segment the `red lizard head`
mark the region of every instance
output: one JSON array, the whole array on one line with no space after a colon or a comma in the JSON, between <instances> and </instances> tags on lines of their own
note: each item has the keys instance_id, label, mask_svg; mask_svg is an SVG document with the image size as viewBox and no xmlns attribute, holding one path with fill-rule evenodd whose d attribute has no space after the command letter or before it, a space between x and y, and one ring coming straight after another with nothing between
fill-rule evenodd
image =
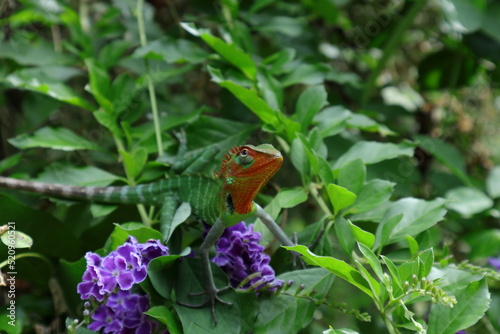
<instances>
[{"instance_id":1,"label":"red lizard head","mask_svg":"<svg viewBox=\"0 0 500 334\"><path fill-rule=\"evenodd\" d=\"M216 176L222 179L223 183L224 207L228 214L237 216L249 214L254 209L253 202L255 197L260 190L277 171L281 167L283 160L282 154L270 144L263 144L258 146L246 145L233 148L223 161L220 169Z\"/></svg>"}]
</instances>

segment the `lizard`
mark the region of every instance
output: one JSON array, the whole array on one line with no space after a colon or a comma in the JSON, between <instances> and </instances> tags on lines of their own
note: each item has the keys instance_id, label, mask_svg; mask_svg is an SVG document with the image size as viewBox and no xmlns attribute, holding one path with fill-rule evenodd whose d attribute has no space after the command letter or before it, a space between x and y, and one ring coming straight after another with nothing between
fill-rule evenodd
<instances>
[{"instance_id":1,"label":"lizard","mask_svg":"<svg viewBox=\"0 0 500 334\"><path fill-rule=\"evenodd\" d=\"M185 306L198 308L210 304L213 320L217 323L215 312L215 302L229 304L217 295L225 289L217 289L212 276L209 257L209 251L223 233L224 229L250 217L257 216L283 245L294 246L292 242L269 214L253 200L256 195L282 165L283 155L270 144L262 144L257 146L247 145L233 147L222 161L219 171L212 176L193 174L182 174L150 183L131 186L111 186L107 187L75 186L29 181L0 176L0 187L43 194L61 198L82 200L100 203L119 204L141 204L161 207L161 229L165 243L172 234L172 222L175 211L180 202L188 202L195 216L212 226L198 250L200 255L206 280L205 292L207 299L199 305L181 304Z\"/></svg>"}]
</instances>

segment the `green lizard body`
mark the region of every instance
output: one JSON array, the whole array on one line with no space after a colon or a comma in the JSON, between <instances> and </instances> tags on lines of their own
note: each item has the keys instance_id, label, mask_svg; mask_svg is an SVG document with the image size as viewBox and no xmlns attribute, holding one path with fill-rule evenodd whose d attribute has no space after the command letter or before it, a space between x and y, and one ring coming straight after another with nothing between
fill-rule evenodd
<instances>
[{"instance_id":1,"label":"green lizard body","mask_svg":"<svg viewBox=\"0 0 500 334\"><path fill-rule=\"evenodd\" d=\"M281 167L282 155L269 144L263 144L256 147L248 145L233 149L223 162L220 171L213 176L206 176L195 174L180 175L150 183L133 186L85 187L27 181L4 177L0 177L0 187L33 192L63 198L113 204L139 204L155 206L164 206L168 209L176 208L181 201L189 203L194 214L206 223L213 224L220 217L226 226L232 225L253 215L256 209L253 202L254 197L266 182ZM248 153L247 161L239 156L241 150L245 152L252 152L253 156Z\"/></svg>"}]
</instances>

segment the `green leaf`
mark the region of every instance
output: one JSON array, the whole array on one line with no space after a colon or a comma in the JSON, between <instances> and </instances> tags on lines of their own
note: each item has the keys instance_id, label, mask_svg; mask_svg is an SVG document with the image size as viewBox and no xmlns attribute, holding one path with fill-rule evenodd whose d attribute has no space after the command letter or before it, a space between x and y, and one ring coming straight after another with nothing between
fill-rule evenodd
<instances>
[{"instance_id":1,"label":"green leaf","mask_svg":"<svg viewBox=\"0 0 500 334\"><path fill-rule=\"evenodd\" d=\"M162 231L164 234L163 238L168 241L171 237L176 228L183 223L188 219L192 212L192 209L190 204L186 202L182 202L176 210L173 218L168 228L162 226Z\"/></svg>"},{"instance_id":2,"label":"green leaf","mask_svg":"<svg viewBox=\"0 0 500 334\"><path fill-rule=\"evenodd\" d=\"M357 196L356 200L349 209L347 213L352 214L366 212L376 208L389 200L394 189L395 183L384 180L378 179L374 179L369 182L362 187Z\"/></svg>"},{"instance_id":3,"label":"green leaf","mask_svg":"<svg viewBox=\"0 0 500 334\"><path fill-rule=\"evenodd\" d=\"M328 155L328 148L323 139L317 127L313 127L309 132L307 138L308 146L314 155L316 160L320 157L326 159ZM304 134L296 134L300 137L305 139ZM317 160L315 164L319 164Z\"/></svg>"},{"instance_id":4,"label":"green leaf","mask_svg":"<svg viewBox=\"0 0 500 334\"><path fill-rule=\"evenodd\" d=\"M447 208L455 211L464 216L468 217L485 211L493 206L493 200L482 192L474 188L464 187L459 187L450 190L446 193L445 197L447 201L446 206Z\"/></svg>"},{"instance_id":5,"label":"green leaf","mask_svg":"<svg viewBox=\"0 0 500 334\"><path fill-rule=\"evenodd\" d=\"M143 313L153 318L166 325L169 333L174 334L183 334L182 327L172 311L170 311L167 307L163 306L154 306L147 311Z\"/></svg>"},{"instance_id":6,"label":"green leaf","mask_svg":"<svg viewBox=\"0 0 500 334\"><path fill-rule=\"evenodd\" d=\"M42 67L57 64L67 64L72 63L74 59L66 53L56 52L52 43L41 38L26 38L26 36L22 34L15 34L13 39L2 41L0 44L0 58L9 58L21 65L33 65Z\"/></svg>"},{"instance_id":7,"label":"green leaf","mask_svg":"<svg viewBox=\"0 0 500 334\"><path fill-rule=\"evenodd\" d=\"M365 231L359 227L353 224L351 221L347 220L347 221L352 232L356 240L357 241L362 244L369 248L373 247L373 246L375 242L375 237L372 233Z\"/></svg>"},{"instance_id":8,"label":"green leaf","mask_svg":"<svg viewBox=\"0 0 500 334\"><path fill-rule=\"evenodd\" d=\"M167 256L162 256L152 259L147 268L148 272L148 276L152 285L154 289L159 295L168 300L171 299L171 294L174 287L174 277L173 273L176 269L176 260L181 256L177 255L171 255Z\"/></svg>"},{"instance_id":9,"label":"green leaf","mask_svg":"<svg viewBox=\"0 0 500 334\"><path fill-rule=\"evenodd\" d=\"M428 136L417 135L415 138L418 142L419 147L420 147L430 154L436 157L440 162L451 170L464 184L469 185L471 184L465 168L465 161L462 154L460 152L456 147L437 138L428 137Z\"/></svg>"},{"instance_id":10,"label":"green leaf","mask_svg":"<svg viewBox=\"0 0 500 334\"><path fill-rule=\"evenodd\" d=\"M356 199L356 195L345 188L342 187L335 184L329 184L327 187L327 192L333 207L336 213L352 204Z\"/></svg>"},{"instance_id":11,"label":"green leaf","mask_svg":"<svg viewBox=\"0 0 500 334\"><path fill-rule=\"evenodd\" d=\"M350 117L348 118L346 123L347 127L352 128L356 128L368 132L377 132L383 136L396 135L396 133L391 130L384 125L376 122L370 118L365 115L361 114L356 114L352 113Z\"/></svg>"},{"instance_id":12,"label":"green leaf","mask_svg":"<svg viewBox=\"0 0 500 334\"><path fill-rule=\"evenodd\" d=\"M433 271L428 279L435 279L439 278L444 282L440 286L445 292L456 297L457 303L453 308L439 304L434 304L429 315L428 330L428 334L451 334L455 333L459 330L467 328L473 325L483 317L485 312L489 307L491 299L486 280L482 275L476 275L450 268L444 268Z\"/></svg>"},{"instance_id":13,"label":"green leaf","mask_svg":"<svg viewBox=\"0 0 500 334\"><path fill-rule=\"evenodd\" d=\"M49 166L33 180L49 183L57 183L82 186L107 186L115 181L120 179L119 177L108 172L92 166L82 167L81 168L68 166L61 164L54 163Z\"/></svg>"},{"instance_id":14,"label":"green leaf","mask_svg":"<svg viewBox=\"0 0 500 334\"><path fill-rule=\"evenodd\" d=\"M471 250L469 256L470 260L496 256L500 253L500 229L486 229L466 236L465 239L469 245Z\"/></svg>"},{"instance_id":15,"label":"green leaf","mask_svg":"<svg viewBox=\"0 0 500 334\"><path fill-rule=\"evenodd\" d=\"M234 290L230 289L220 296L223 300L234 303L231 306L218 303L215 308L215 313L218 320L217 326L214 326L212 315L209 307L201 308L194 308L182 306L177 303L173 305L181 321L184 333L205 334L213 333L218 334L222 333L237 334L241 333L241 322L242 316L238 299ZM189 296L194 292L204 292L206 279L204 271L202 269L200 261L196 259L184 258L183 261L179 261L178 267L169 269L176 273L175 293L178 301L184 303L198 303L203 301L206 296ZM212 269L216 286L222 287L227 285L227 276L216 266L212 264Z\"/></svg>"},{"instance_id":16,"label":"green leaf","mask_svg":"<svg viewBox=\"0 0 500 334\"><path fill-rule=\"evenodd\" d=\"M88 69L89 73L90 86L88 88L89 91L94 97L98 103L107 113L112 113L114 109L113 103L109 100L109 93L111 84L111 80L106 70L101 68L99 64L92 59L86 59L85 63Z\"/></svg>"},{"instance_id":17,"label":"green leaf","mask_svg":"<svg viewBox=\"0 0 500 334\"><path fill-rule=\"evenodd\" d=\"M295 138L292 142L290 152L290 158L293 165L297 170L300 174L302 179L302 183L305 185L309 184L311 177L311 168L310 161L307 154L305 145L299 138Z\"/></svg>"},{"instance_id":18,"label":"green leaf","mask_svg":"<svg viewBox=\"0 0 500 334\"><path fill-rule=\"evenodd\" d=\"M301 93L298 99L296 106L295 116L298 123L301 124L302 131L305 132L311 123L313 118L322 108L328 104L327 97L327 93L323 85L310 87Z\"/></svg>"},{"instance_id":19,"label":"green leaf","mask_svg":"<svg viewBox=\"0 0 500 334\"><path fill-rule=\"evenodd\" d=\"M50 148L56 150L70 151L87 149L85 150L99 150L100 147L89 141L77 135L69 129L61 127L61 128L44 127L36 131L30 136L24 133L8 140L12 145L20 149L25 149L37 147Z\"/></svg>"},{"instance_id":20,"label":"green leaf","mask_svg":"<svg viewBox=\"0 0 500 334\"><path fill-rule=\"evenodd\" d=\"M7 157L0 161L0 173L2 173L6 170L11 168L17 165L21 161L23 156L22 153L17 153Z\"/></svg>"},{"instance_id":21,"label":"green leaf","mask_svg":"<svg viewBox=\"0 0 500 334\"><path fill-rule=\"evenodd\" d=\"M207 44L224 58L230 63L242 71L250 80L255 81L257 73L257 69L255 64L251 57L237 46L233 44L229 44L225 42L219 38L212 35L208 33L202 33L200 36Z\"/></svg>"},{"instance_id":22,"label":"green leaf","mask_svg":"<svg viewBox=\"0 0 500 334\"><path fill-rule=\"evenodd\" d=\"M359 334L359 332L349 329L335 329L331 328L323 332L323 334Z\"/></svg>"},{"instance_id":23,"label":"green leaf","mask_svg":"<svg viewBox=\"0 0 500 334\"><path fill-rule=\"evenodd\" d=\"M355 286L372 298L374 297L367 282L356 269L349 265L345 262L332 257L328 257L318 256L310 251L306 246L300 245L288 247L283 245L282 247L289 250L297 252L303 255L307 263L325 268L326 269Z\"/></svg>"},{"instance_id":24,"label":"green leaf","mask_svg":"<svg viewBox=\"0 0 500 334\"><path fill-rule=\"evenodd\" d=\"M216 82L222 87L227 89L239 100L261 119L262 122L270 125L278 132L284 131L289 139L295 138L295 132L300 131L300 126L298 123L287 118L281 112L273 110L264 100L259 97L255 91L243 87L231 81L224 81Z\"/></svg>"},{"instance_id":25,"label":"green leaf","mask_svg":"<svg viewBox=\"0 0 500 334\"><path fill-rule=\"evenodd\" d=\"M398 272L401 282L405 282L406 281L411 282L412 280L413 275L414 275L418 276L420 272L420 265L419 261L408 261L410 262L405 262L399 266L397 268Z\"/></svg>"},{"instance_id":26,"label":"green leaf","mask_svg":"<svg viewBox=\"0 0 500 334\"><path fill-rule=\"evenodd\" d=\"M383 271L378 258L373 252L372 250L361 243L358 243L358 247L361 252L381 282L383 279Z\"/></svg>"},{"instance_id":27,"label":"green leaf","mask_svg":"<svg viewBox=\"0 0 500 334\"><path fill-rule=\"evenodd\" d=\"M281 110L283 106L283 89L279 81L271 75L268 71L262 69L258 71L257 80L257 86L258 90L265 100L270 107L274 110Z\"/></svg>"},{"instance_id":28,"label":"green leaf","mask_svg":"<svg viewBox=\"0 0 500 334\"><path fill-rule=\"evenodd\" d=\"M336 135L344 130L346 125L347 120L351 117L352 113L343 106L332 106L326 108L314 116L313 121L318 127L323 138Z\"/></svg>"},{"instance_id":29,"label":"green leaf","mask_svg":"<svg viewBox=\"0 0 500 334\"><path fill-rule=\"evenodd\" d=\"M349 190L357 195L365 183L366 175L366 167L361 159L357 159L351 161L347 163L339 170L338 177L338 185L348 189Z\"/></svg>"},{"instance_id":30,"label":"green leaf","mask_svg":"<svg viewBox=\"0 0 500 334\"><path fill-rule=\"evenodd\" d=\"M296 50L292 48L285 48L269 56L262 61L263 64L270 65L270 70L269 68L270 73L275 74L281 74L287 71L286 66L294 59L296 54Z\"/></svg>"},{"instance_id":31,"label":"green leaf","mask_svg":"<svg viewBox=\"0 0 500 334\"><path fill-rule=\"evenodd\" d=\"M60 258L59 262L59 266L57 274L58 280L60 280L58 283L64 294L65 300L69 308L75 309L80 306L82 301L75 288L78 283L82 282L82 277L86 269L86 261L84 257L82 257L75 262L69 262Z\"/></svg>"},{"instance_id":32,"label":"green leaf","mask_svg":"<svg viewBox=\"0 0 500 334\"><path fill-rule=\"evenodd\" d=\"M341 246L345 252L349 257L352 257L352 252L354 248L356 240L354 234L354 232L349 223L345 218L338 216L335 219L334 226L337 238Z\"/></svg>"},{"instance_id":33,"label":"green leaf","mask_svg":"<svg viewBox=\"0 0 500 334\"><path fill-rule=\"evenodd\" d=\"M409 246L410 251L412 258L413 259L414 259L418 252L419 248L419 246L416 240L412 237L408 235L407 234L405 238Z\"/></svg>"},{"instance_id":34,"label":"green leaf","mask_svg":"<svg viewBox=\"0 0 500 334\"><path fill-rule=\"evenodd\" d=\"M297 133L297 138L302 142L303 146L304 152L309 162L311 169L310 171L312 175L317 175L318 173L318 153L315 152L313 148L308 138L307 138L301 133ZM318 147L318 150L321 150L320 146L322 146L322 142L318 142L320 143L317 143Z\"/></svg>"},{"instance_id":35,"label":"green leaf","mask_svg":"<svg viewBox=\"0 0 500 334\"><path fill-rule=\"evenodd\" d=\"M30 236L36 236L30 251L55 258L62 258L70 261L74 261L80 258L84 249L82 243L74 234L70 227L56 219L53 215L42 211L37 211L10 198L0 195L0 211L4 217L15 217L16 229Z\"/></svg>"},{"instance_id":36,"label":"green leaf","mask_svg":"<svg viewBox=\"0 0 500 334\"><path fill-rule=\"evenodd\" d=\"M393 281L399 289L400 290L402 290L402 282L400 277L399 272L394 263L388 258L383 255L380 255L380 256L386 265L391 275Z\"/></svg>"},{"instance_id":37,"label":"green leaf","mask_svg":"<svg viewBox=\"0 0 500 334\"><path fill-rule=\"evenodd\" d=\"M415 144L408 141L404 141L398 144L360 141L355 144L337 160L334 166L334 169L339 169L349 162L360 158L365 164L373 164L378 162L395 158L402 156L406 156L410 157L414 155Z\"/></svg>"},{"instance_id":38,"label":"green leaf","mask_svg":"<svg viewBox=\"0 0 500 334\"><path fill-rule=\"evenodd\" d=\"M118 114L110 113L107 112L101 109L97 110L93 113L93 114L96 119L100 124L106 128L115 136L121 138L122 136L122 131L118 125L117 122L117 118Z\"/></svg>"},{"instance_id":39,"label":"green leaf","mask_svg":"<svg viewBox=\"0 0 500 334\"><path fill-rule=\"evenodd\" d=\"M500 38L498 35L499 27L499 23L497 19L500 14L500 5L496 2L487 2L487 8L485 12L485 17L482 23L481 29L489 36L494 39L498 42L500 42Z\"/></svg>"},{"instance_id":40,"label":"green leaf","mask_svg":"<svg viewBox=\"0 0 500 334\"><path fill-rule=\"evenodd\" d=\"M40 93L51 97L59 101L67 103L88 110L94 110L95 108L87 101L79 95L71 88L63 83L59 82L42 82L37 79L29 78L22 78L16 74L8 75L5 80L14 87Z\"/></svg>"},{"instance_id":41,"label":"green leaf","mask_svg":"<svg viewBox=\"0 0 500 334\"><path fill-rule=\"evenodd\" d=\"M130 177L134 179L136 178L140 171L139 171L135 160L131 154L125 151L121 150L119 150L120 156L122 157L124 166L126 171L126 174Z\"/></svg>"},{"instance_id":42,"label":"green leaf","mask_svg":"<svg viewBox=\"0 0 500 334\"><path fill-rule=\"evenodd\" d=\"M104 69L108 69L116 65L121 59L129 47L131 47L133 42L130 40L117 39L105 44L99 52L97 59L97 63L101 65Z\"/></svg>"},{"instance_id":43,"label":"green leaf","mask_svg":"<svg viewBox=\"0 0 500 334\"><path fill-rule=\"evenodd\" d=\"M28 235L22 232L14 230L9 230L8 230L4 233L0 235L0 238L3 243L7 246L13 247L16 248L30 248L33 244L33 239Z\"/></svg>"},{"instance_id":44,"label":"green leaf","mask_svg":"<svg viewBox=\"0 0 500 334\"><path fill-rule=\"evenodd\" d=\"M420 267L421 271L419 275L419 277L427 277L431 271L432 267L434 263L434 252L432 248L431 248L424 251L418 256L418 260L420 261Z\"/></svg>"},{"instance_id":45,"label":"green leaf","mask_svg":"<svg viewBox=\"0 0 500 334\"><path fill-rule=\"evenodd\" d=\"M488 174L486 181L486 188L489 195L493 198L499 198L500 196L500 165L493 167Z\"/></svg>"},{"instance_id":46,"label":"green leaf","mask_svg":"<svg viewBox=\"0 0 500 334\"><path fill-rule=\"evenodd\" d=\"M444 207L445 201L440 198L430 201L413 198L403 198L391 204L384 217L377 229L375 246L376 248L403 240L407 235L414 236L433 226L442 219L446 213Z\"/></svg>"},{"instance_id":47,"label":"green leaf","mask_svg":"<svg viewBox=\"0 0 500 334\"><path fill-rule=\"evenodd\" d=\"M115 225L115 227L109 238L109 245L106 246L110 250L114 250L125 243L129 236L134 236L139 243L144 243L151 239L162 240L162 236L160 232L151 228L142 226L138 227L124 227L119 225Z\"/></svg>"},{"instance_id":48,"label":"green leaf","mask_svg":"<svg viewBox=\"0 0 500 334\"><path fill-rule=\"evenodd\" d=\"M279 34L285 35L291 37L298 37L305 32L306 20L301 17L297 18L295 17L272 15L257 15L251 17L256 29L264 33L266 33L272 36Z\"/></svg>"},{"instance_id":49,"label":"green leaf","mask_svg":"<svg viewBox=\"0 0 500 334\"><path fill-rule=\"evenodd\" d=\"M52 65L45 66L24 68L17 70L11 75L15 76L24 81L36 79L37 82L51 83L64 82L69 80L75 77L83 75L83 71L79 69L72 67L68 66Z\"/></svg>"},{"instance_id":50,"label":"green leaf","mask_svg":"<svg viewBox=\"0 0 500 334\"><path fill-rule=\"evenodd\" d=\"M145 149L140 147L134 150L132 154L125 151L119 150L119 152L123 160L124 165L128 176L134 179L141 173L147 160L147 153Z\"/></svg>"},{"instance_id":51,"label":"green leaf","mask_svg":"<svg viewBox=\"0 0 500 334\"><path fill-rule=\"evenodd\" d=\"M332 168L329 162L324 158L320 156L318 158L318 174L321 179L323 184L329 184L334 183L335 178L334 177Z\"/></svg>"},{"instance_id":52,"label":"green leaf","mask_svg":"<svg viewBox=\"0 0 500 334\"><path fill-rule=\"evenodd\" d=\"M209 54L193 42L186 39L178 39L167 36L165 36L157 40L149 42L147 45L137 48L131 56L135 58L144 58L158 60L162 60L168 63L190 63L194 64L202 62L208 58Z\"/></svg>"},{"instance_id":53,"label":"green leaf","mask_svg":"<svg viewBox=\"0 0 500 334\"><path fill-rule=\"evenodd\" d=\"M327 70L324 65L318 63L316 64L308 64L300 63L293 66L291 71L281 80L283 87L287 87L299 83L307 85L317 85L323 83L324 81Z\"/></svg>"},{"instance_id":54,"label":"green leaf","mask_svg":"<svg viewBox=\"0 0 500 334\"><path fill-rule=\"evenodd\" d=\"M307 192L301 187L297 187L295 188L281 189L279 193L275 196L281 208L291 208L296 206L306 201L308 197Z\"/></svg>"},{"instance_id":55,"label":"green leaf","mask_svg":"<svg viewBox=\"0 0 500 334\"><path fill-rule=\"evenodd\" d=\"M373 292L374 296L374 300L376 300L376 301L380 299L381 291L382 291L379 283L378 282L361 263L357 260L354 261L361 275L368 283L372 292Z\"/></svg>"},{"instance_id":56,"label":"green leaf","mask_svg":"<svg viewBox=\"0 0 500 334\"><path fill-rule=\"evenodd\" d=\"M90 207L90 210L93 218L97 218L109 215L110 214L115 210L116 210L118 206L117 205L101 204L92 203Z\"/></svg>"},{"instance_id":57,"label":"green leaf","mask_svg":"<svg viewBox=\"0 0 500 334\"><path fill-rule=\"evenodd\" d=\"M250 324L250 328L244 332L261 333L297 333L303 328L312 320L316 306L313 302L292 296L278 295L272 295L260 298L256 301L251 299L248 307L254 308L257 303L258 307L256 318L251 314L247 314ZM313 298L324 298L330 289L335 277L328 271L322 268L309 268L311 269L299 270L285 273L276 277L285 281L293 280L294 283L287 293L292 294L306 295L311 292ZM298 290L302 283L306 288L301 291ZM244 301L248 299L247 294L240 297ZM242 301L243 307L242 311L245 312L245 305Z\"/></svg>"},{"instance_id":58,"label":"green leaf","mask_svg":"<svg viewBox=\"0 0 500 334\"><path fill-rule=\"evenodd\" d=\"M473 1L467 0L440 0L438 2L450 25L461 33L470 33L475 31L480 28L484 19L486 6L486 0L477 0Z\"/></svg>"},{"instance_id":59,"label":"green leaf","mask_svg":"<svg viewBox=\"0 0 500 334\"><path fill-rule=\"evenodd\" d=\"M258 95L255 91L245 88L231 81L225 80L222 81L214 80L214 76L212 74L212 79L218 84L223 87L227 89L239 100L253 112L266 124L272 125L275 129L279 129L281 127L279 117L279 112L274 110L262 99Z\"/></svg>"}]
</instances>

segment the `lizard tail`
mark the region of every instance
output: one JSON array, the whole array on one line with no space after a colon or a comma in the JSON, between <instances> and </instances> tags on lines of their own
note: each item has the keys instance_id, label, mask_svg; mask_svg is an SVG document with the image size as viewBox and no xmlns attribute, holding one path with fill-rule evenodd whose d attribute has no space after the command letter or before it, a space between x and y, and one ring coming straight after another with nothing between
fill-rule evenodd
<instances>
[{"instance_id":1,"label":"lizard tail","mask_svg":"<svg viewBox=\"0 0 500 334\"><path fill-rule=\"evenodd\" d=\"M138 195L130 189L133 188L128 186L118 187L113 186L111 187L75 186L60 184L56 184L22 180L18 179L0 176L0 188L5 188L25 191L48 195L60 198L74 199L91 201L103 203L110 203L138 204L142 202L140 196L131 196L131 194Z\"/></svg>"}]
</instances>

